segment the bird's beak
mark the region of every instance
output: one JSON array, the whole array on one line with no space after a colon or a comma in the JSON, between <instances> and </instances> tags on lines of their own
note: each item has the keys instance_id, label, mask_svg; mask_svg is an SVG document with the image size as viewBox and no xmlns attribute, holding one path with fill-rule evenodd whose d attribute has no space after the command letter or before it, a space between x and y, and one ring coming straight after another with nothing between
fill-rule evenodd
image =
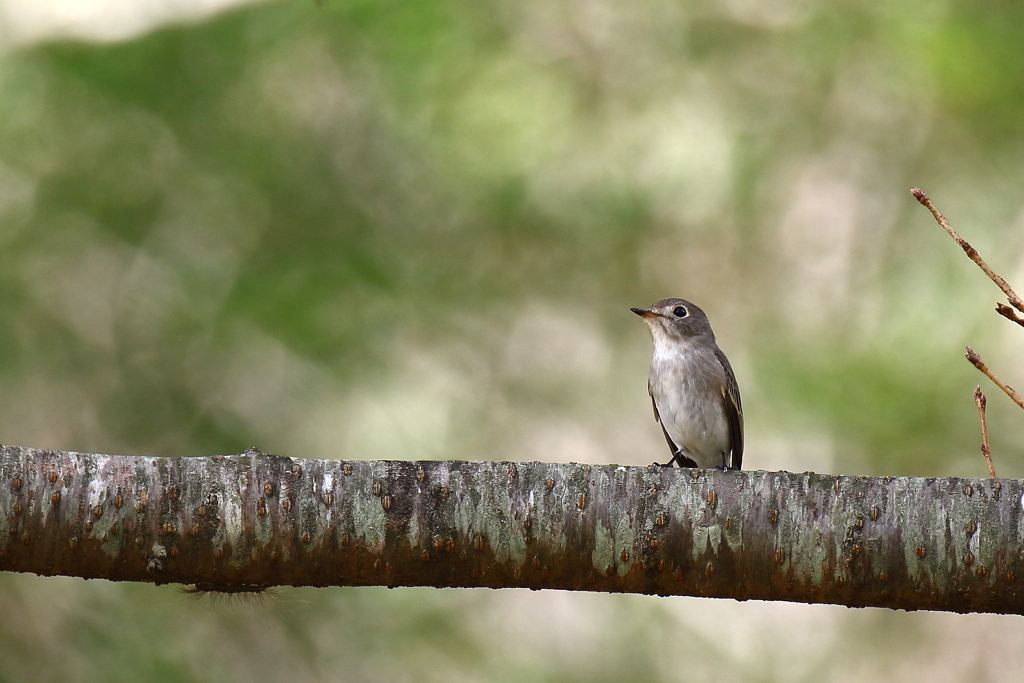
<instances>
[{"instance_id":1,"label":"bird's beak","mask_svg":"<svg viewBox=\"0 0 1024 683\"><path fill-rule=\"evenodd\" d=\"M633 308L629 309L634 313L646 319L647 318L657 317L658 314L647 309Z\"/></svg>"}]
</instances>

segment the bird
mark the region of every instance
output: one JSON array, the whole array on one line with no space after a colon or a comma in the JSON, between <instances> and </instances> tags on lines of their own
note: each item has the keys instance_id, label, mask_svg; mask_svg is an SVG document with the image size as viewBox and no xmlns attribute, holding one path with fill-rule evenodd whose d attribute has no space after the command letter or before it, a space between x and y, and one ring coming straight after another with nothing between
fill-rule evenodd
<instances>
[{"instance_id":1,"label":"bird","mask_svg":"<svg viewBox=\"0 0 1024 683\"><path fill-rule=\"evenodd\" d=\"M672 455L666 466L741 469L744 443L742 406L736 378L727 357L718 346L708 318L702 309L687 300L666 297L646 309L630 308L647 323L654 345L648 380L648 390L652 400L655 418L660 424Z\"/></svg>"}]
</instances>

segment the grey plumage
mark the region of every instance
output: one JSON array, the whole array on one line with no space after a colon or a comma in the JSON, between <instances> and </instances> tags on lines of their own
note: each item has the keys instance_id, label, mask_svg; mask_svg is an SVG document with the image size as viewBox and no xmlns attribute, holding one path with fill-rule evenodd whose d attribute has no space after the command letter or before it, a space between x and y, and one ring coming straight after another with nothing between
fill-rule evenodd
<instances>
[{"instance_id":1,"label":"grey plumage","mask_svg":"<svg viewBox=\"0 0 1024 683\"><path fill-rule=\"evenodd\" d=\"M681 299L669 298L658 301L648 309L631 308L647 322L654 344L648 384L656 418L660 423L673 457L667 464L677 463L682 467L727 467L740 470L743 453L743 416L739 391L733 371L725 355L718 346L706 315L698 306Z\"/></svg>"}]
</instances>

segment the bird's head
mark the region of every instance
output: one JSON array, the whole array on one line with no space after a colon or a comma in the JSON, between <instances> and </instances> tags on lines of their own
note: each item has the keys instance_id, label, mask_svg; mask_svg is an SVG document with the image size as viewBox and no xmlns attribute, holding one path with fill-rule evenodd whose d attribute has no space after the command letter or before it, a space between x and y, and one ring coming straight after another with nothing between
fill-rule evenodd
<instances>
[{"instance_id":1,"label":"bird's head","mask_svg":"<svg viewBox=\"0 0 1024 683\"><path fill-rule=\"evenodd\" d=\"M656 343L660 341L688 341L700 337L709 337L713 340L714 336L706 314L697 306L688 301L676 298L665 298L646 309L631 308L631 311L643 318L647 324Z\"/></svg>"}]
</instances>

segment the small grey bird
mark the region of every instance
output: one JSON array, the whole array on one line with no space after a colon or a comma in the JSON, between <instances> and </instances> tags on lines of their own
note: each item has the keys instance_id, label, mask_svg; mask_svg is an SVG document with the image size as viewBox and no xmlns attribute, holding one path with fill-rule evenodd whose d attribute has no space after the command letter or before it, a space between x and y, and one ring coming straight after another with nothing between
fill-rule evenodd
<instances>
[{"instance_id":1,"label":"small grey bird","mask_svg":"<svg viewBox=\"0 0 1024 683\"><path fill-rule=\"evenodd\" d=\"M632 312L644 318L652 335L654 350L649 372L648 386L656 419L661 425L673 457L665 466L677 463L680 467L723 468L741 469L743 449L743 417L738 386L730 363L717 344L707 316L699 307L683 299L667 298L657 302L648 309L631 308Z\"/></svg>"}]
</instances>

